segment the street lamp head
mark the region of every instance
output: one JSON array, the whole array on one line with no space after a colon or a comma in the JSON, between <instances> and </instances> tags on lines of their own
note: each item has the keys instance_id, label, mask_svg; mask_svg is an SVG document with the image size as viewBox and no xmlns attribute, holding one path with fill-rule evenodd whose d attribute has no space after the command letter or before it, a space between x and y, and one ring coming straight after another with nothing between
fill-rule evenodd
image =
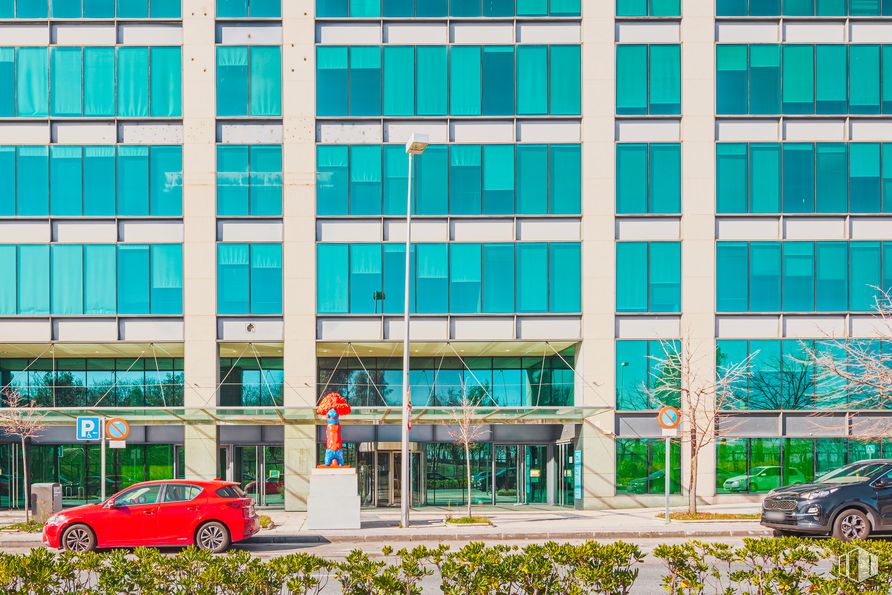
<instances>
[{"instance_id":1,"label":"street lamp head","mask_svg":"<svg viewBox=\"0 0 892 595\"><path fill-rule=\"evenodd\" d=\"M406 144L406 153L410 155L418 155L422 154L429 144L429 137L425 134L420 134L413 133L410 136Z\"/></svg>"}]
</instances>

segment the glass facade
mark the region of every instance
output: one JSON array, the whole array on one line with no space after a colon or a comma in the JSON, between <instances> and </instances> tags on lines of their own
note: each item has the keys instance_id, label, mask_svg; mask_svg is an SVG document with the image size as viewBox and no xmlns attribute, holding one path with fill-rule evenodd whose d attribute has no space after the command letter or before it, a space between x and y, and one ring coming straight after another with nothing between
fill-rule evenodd
<instances>
[{"instance_id":1,"label":"glass facade","mask_svg":"<svg viewBox=\"0 0 892 595\"><path fill-rule=\"evenodd\" d=\"M581 108L581 54L579 45L470 46L317 46L316 117L465 116L562 115L579 115Z\"/></svg>"},{"instance_id":2,"label":"glass facade","mask_svg":"<svg viewBox=\"0 0 892 595\"><path fill-rule=\"evenodd\" d=\"M182 244L120 244L116 245L94 244L23 244L19 245L0 245L0 274L7 281L0 289L0 315L134 315L138 314L181 315L183 285Z\"/></svg>"},{"instance_id":3,"label":"glass facade","mask_svg":"<svg viewBox=\"0 0 892 595\"><path fill-rule=\"evenodd\" d=\"M280 117L282 112L282 95L281 86L282 72L281 47L255 46L217 46L216 51L216 81L217 117Z\"/></svg>"},{"instance_id":4,"label":"glass facade","mask_svg":"<svg viewBox=\"0 0 892 595\"><path fill-rule=\"evenodd\" d=\"M616 16L621 17L677 17L681 15L680 0L616 0Z\"/></svg>"},{"instance_id":5,"label":"glass facade","mask_svg":"<svg viewBox=\"0 0 892 595\"><path fill-rule=\"evenodd\" d=\"M266 406L283 406L284 375L282 358L244 356L239 358L220 358L220 380L219 405L237 407Z\"/></svg>"},{"instance_id":6,"label":"glass facade","mask_svg":"<svg viewBox=\"0 0 892 595\"><path fill-rule=\"evenodd\" d=\"M892 15L892 4L887 0L717 0L716 7L716 15L721 16L788 16L792 17L805 16L846 16L863 17Z\"/></svg>"},{"instance_id":7,"label":"glass facade","mask_svg":"<svg viewBox=\"0 0 892 595\"><path fill-rule=\"evenodd\" d=\"M434 18L459 17L545 17L571 17L580 15L581 0L449 0L448 0L316 0L316 18L348 18L403 17Z\"/></svg>"},{"instance_id":8,"label":"glass facade","mask_svg":"<svg viewBox=\"0 0 892 595\"><path fill-rule=\"evenodd\" d=\"M749 45L724 44L716 46L716 114L784 114L788 115L835 114L879 114L892 112L892 75L887 75L883 64L892 58L892 46L872 44L843 45L755 44Z\"/></svg>"},{"instance_id":9,"label":"glass facade","mask_svg":"<svg viewBox=\"0 0 892 595\"><path fill-rule=\"evenodd\" d=\"M875 310L878 288L892 288L892 281L889 277L887 257L892 245L886 242L854 241L826 241L810 242L788 241L784 242L717 242L716 295L717 312L836 312L853 311L866 312Z\"/></svg>"},{"instance_id":10,"label":"glass facade","mask_svg":"<svg viewBox=\"0 0 892 595\"><path fill-rule=\"evenodd\" d=\"M716 150L717 174L716 184L717 213L883 213L892 211L892 144L881 143L719 143ZM887 206L886 189L890 192Z\"/></svg>"},{"instance_id":11,"label":"glass facade","mask_svg":"<svg viewBox=\"0 0 892 595\"><path fill-rule=\"evenodd\" d=\"M655 410L664 405L679 406L680 390L662 391L657 388L667 387L667 379L664 375L676 374L674 370L664 370L663 362L674 360L680 349L680 343L674 340L664 343L658 340L617 340L616 345L616 410ZM672 379L670 375L668 385L678 386L678 378Z\"/></svg>"},{"instance_id":12,"label":"glass facade","mask_svg":"<svg viewBox=\"0 0 892 595\"><path fill-rule=\"evenodd\" d=\"M282 315L282 244L250 244L220 243L217 247L217 313L223 314Z\"/></svg>"},{"instance_id":13,"label":"glass facade","mask_svg":"<svg viewBox=\"0 0 892 595\"><path fill-rule=\"evenodd\" d=\"M241 217L254 216L279 217L282 213L282 150L280 145L217 145L217 215L223 217Z\"/></svg>"},{"instance_id":14,"label":"glass facade","mask_svg":"<svg viewBox=\"0 0 892 595\"><path fill-rule=\"evenodd\" d=\"M181 15L181 0L1 0L0 5L0 19L56 19L179 19Z\"/></svg>"},{"instance_id":15,"label":"glass facade","mask_svg":"<svg viewBox=\"0 0 892 595\"><path fill-rule=\"evenodd\" d=\"M630 115L677 115L681 113L681 62L680 45L674 44L621 44L616 46L616 114L621 116Z\"/></svg>"},{"instance_id":16,"label":"glass facade","mask_svg":"<svg viewBox=\"0 0 892 595\"><path fill-rule=\"evenodd\" d=\"M764 493L782 485L811 482L815 477L851 462L892 456L892 444L889 440L881 441L864 441L835 438L806 439L798 438L787 439L771 438L744 438L740 439L719 439L716 445L716 489L718 493Z\"/></svg>"},{"instance_id":17,"label":"glass facade","mask_svg":"<svg viewBox=\"0 0 892 595\"><path fill-rule=\"evenodd\" d=\"M679 312L681 308L681 244L677 242L616 242L616 312Z\"/></svg>"},{"instance_id":18,"label":"glass facade","mask_svg":"<svg viewBox=\"0 0 892 595\"><path fill-rule=\"evenodd\" d=\"M681 210L681 143L618 143L616 147L616 213L621 215L634 214L678 214Z\"/></svg>"},{"instance_id":19,"label":"glass facade","mask_svg":"<svg viewBox=\"0 0 892 595\"><path fill-rule=\"evenodd\" d=\"M618 438L616 442L616 494L665 494L665 454L666 444L665 439L655 438ZM681 444L674 439L670 443L670 458L672 462L669 480L670 494L681 494Z\"/></svg>"},{"instance_id":20,"label":"glass facade","mask_svg":"<svg viewBox=\"0 0 892 595\"><path fill-rule=\"evenodd\" d=\"M246 17L255 18L277 18L281 17L281 0L216 0L216 14L217 18L242 18Z\"/></svg>"},{"instance_id":21,"label":"glass facade","mask_svg":"<svg viewBox=\"0 0 892 595\"><path fill-rule=\"evenodd\" d=\"M459 145L431 145L413 161L413 216L472 215L579 215L581 210L581 146L577 144L544 144L493 145L463 144ZM318 216L405 216L408 181L408 158L403 144L395 145L317 145L316 207Z\"/></svg>"},{"instance_id":22,"label":"glass facade","mask_svg":"<svg viewBox=\"0 0 892 595\"><path fill-rule=\"evenodd\" d=\"M409 379L413 406L456 406L461 403L463 391L470 399L488 407L561 406L573 405L574 377L573 365L574 354L572 348L559 356L519 357L449 357L411 358ZM402 397L402 358L318 358L318 389L319 397L331 391L340 392L354 406L400 406Z\"/></svg>"},{"instance_id":23,"label":"glass facade","mask_svg":"<svg viewBox=\"0 0 892 595\"><path fill-rule=\"evenodd\" d=\"M536 312L571 313L581 311L581 256L579 243L530 243L488 243L414 244L411 255L410 306L415 314L458 314ZM405 245L401 244L345 244L326 243L317 245L317 312L321 314L389 314L404 312Z\"/></svg>"},{"instance_id":24,"label":"glass facade","mask_svg":"<svg viewBox=\"0 0 892 595\"><path fill-rule=\"evenodd\" d=\"M0 385L13 389L40 407L87 407L96 406L113 407L117 406L136 407L174 407L183 405L183 360L179 358L160 357L144 358L44 358L37 359L9 358L0 359Z\"/></svg>"},{"instance_id":25,"label":"glass facade","mask_svg":"<svg viewBox=\"0 0 892 595\"><path fill-rule=\"evenodd\" d=\"M182 63L180 47L54 47L0 47L0 88L16 92L4 92L0 102L0 117L42 118L57 117L179 118L182 113Z\"/></svg>"},{"instance_id":26,"label":"glass facade","mask_svg":"<svg viewBox=\"0 0 892 595\"><path fill-rule=\"evenodd\" d=\"M0 146L0 217L180 217L182 213L182 146L146 146L134 145L100 146L53 145L48 146Z\"/></svg>"}]
</instances>

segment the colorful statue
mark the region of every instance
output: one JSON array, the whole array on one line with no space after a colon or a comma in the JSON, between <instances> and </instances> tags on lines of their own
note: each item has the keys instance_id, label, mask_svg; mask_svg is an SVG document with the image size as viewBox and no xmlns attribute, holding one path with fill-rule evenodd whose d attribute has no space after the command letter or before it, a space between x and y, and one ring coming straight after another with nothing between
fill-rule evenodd
<instances>
[{"instance_id":1,"label":"colorful statue","mask_svg":"<svg viewBox=\"0 0 892 595\"><path fill-rule=\"evenodd\" d=\"M326 437L326 448L323 467L344 467L344 458L340 430L339 416L351 413L351 407L344 397L336 392L330 392L321 399L316 409L317 414L324 416L327 420Z\"/></svg>"}]
</instances>

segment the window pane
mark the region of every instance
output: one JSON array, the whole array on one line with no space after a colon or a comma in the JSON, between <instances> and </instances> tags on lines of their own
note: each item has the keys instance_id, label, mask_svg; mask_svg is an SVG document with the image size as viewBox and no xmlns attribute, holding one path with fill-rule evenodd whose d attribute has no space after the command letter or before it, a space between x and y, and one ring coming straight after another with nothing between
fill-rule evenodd
<instances>
[{"instance_id":1,"label":"window pane","mask_svg":"<svg viewBox=\"0 0 892 595\"><path fill-rule=\"evenodd\" d=\"M116 247L112 245L84 245L84 314L114 314L116 310Z\"/></svg>"},{"instance_id":2,"label":"window pane","mask_svg":"<svg viewBox=\"0 0 892 595\"><path fill-rule=\"evenodd\" d=\"M783 191L784 213L809 213L814 212L815 182L814 159L814 145L802 143L784 143L783 148Z\"/></svg>"},{"instance_id":3,"label":"window pane","mask_svg":"<svg viewBox=\"0 0 892 595\"><path fill-rule=\"evenodd\" d=\"M783 50L783 113L788 114L809 114L814 113L814 53L813 46L807 45L784 45Z\"/></svg>"},{"instance_id":4,"label":"window pane","mask_svg":"<svg viewBox=\"0 0 892 595\"><path fill-rule=\"evenodd\" d=\"M281 0L251 0L250 5L250 16L255 17L281 17Z\"/></svg>"},{"instance_id":5,"label":"window pane","mask_svg":"<svg viewBox=\"0 0 892 595\"><path fill-rule=\"evenodd\" d=\"M680 99L681 88L680 75L681 65L679 45L650 45L649 78L650 93L649 114L681 114Z\"/></svg>"},{"instance_id":6,"label":"window pane","mask_svg":"<svg viewBox=\"0 0 892 595\"><path fill-rule=\"evenodd\" d=\"M515 113L515 79L514 48L510 46L498 46L488 47L484 46L482 53L483 86L482 93L482 114L487 115L511 115Z\"/></svg>"},{"instance_id":7,"label":"window pane","mask_svg":"<svg viewBox=\"0 0 892 595\"><path fill-rule=\"evenodd\" d=\"M556 115L577 115L581 113L581 47L577 45L552 45L550 49L550 113ZM667 70L666 77L667 87L671 87L673 74L671 65Z\"/></svg>"},{"instance_id":8,"label":"window pane","mask_svg":"<svg viewBox=\"0 0 892 595\"><path fill-rule=\"evenodd\" d=\"M883 45L882 50L882 110L884 114L892 113L892 46L888 45ZM892 2L890 2L890 8L892 8Z\"/></svg>"},{"instance_id":9,"label":"window pane","mask_svg":"<svg viewBox=\"0 0 892 595\"><path fill-rule=\"evenodd\" d=\"M680 16L680 0L649 0L650 6L650 16Z\"/></svg>"},{"instance_id":10,"label":"window pane","mask_svg":"<svg viewBox=\"0 0 892 595\"><path fill-rule=\"evenodd\" d=\"M617 286L616 290L617 312L646 312L648 307L648 283L647 242L619 242L616 244Z\"/></svg>"},{"instance_id":11,"label":"window pane","mask_svg":"<svg viewBox=\"0 0 892 595\"><path fill-rule=\"evenodd\" d=\"M281 116L281 47L261 47L255 46L250 49L250 116ZM380 113L380 88L378 94L379 102L378 113ZM380 56L378 66L380 71Z\"/></svg>"},{"instance_id":12,"label":"window pane","mask_svg":"<svg viewBox=\"0 0 892 595\"><path fill-rule=\"evenodd\" d=\"M648 178L645 174L648 170L648 146L644 144L617 144L616 149L616 160L617 176L616 180L617 214L634 214L647 212L648 202L647 196Z\"/></svg>"},{"instance_id":13,"label":"window pane","mask_svg":"<svg viewBox=\"0 0 892 595\"><path fill-rule=\"evenodd\" d=\"M120 18L145 18L149 16L148 9L149 0L117 0L117 16Z\"/></svg>"},{"instance_id":14,"label":"window pane","mask_svg":"<svg viewBox=\"0 0 892 595\"><path fill-rule=\"evenodd\" d=\"M317 46L316 51L317 68L316 77L316 112L318 116L346 116L348 112L348 92L347 47ZM220 95L220 86L219 53L223 48L218 48L218 102ZM239 70L242 80L247 80L247 70L242 74ZM246 95L241 105L247 105ZM247 84L242 93L247 94ZM220 113L218 104L218 115L225 115Z\"/></svg>"},{"instance_id":15,"label":"window pane","mask_svg":"<svg viewBox=\"0 0 892 595\"><path fill-rule=\"evenodd\" d=\"M880 145L876 143L851 143L850 148L849 174L849 187L851 199L850 208L852 212L880 212Z\"/></svg>"},{"instance_id":16,"label":"window pane","mask_svg":"<svg viewBox=\"0 0 892 595\"><path fill-rule=\"evenodd\" d=\"M247 215L249 211L249 150L247 146L233 145L217 145L217 216L226 216ZM322 175L322 161L321 152L328 147L319 146L317 150L317 159L320 172L317 176L317 181ZM324 192L317 182L317 199L320 212L322 209Z\"/></svg>"},{"instance_id":17,"label":"window pane","mask_svg":"<svg viewBox=\"0 0 892 595\"><path fill-rule=\"evenodd\" d=\"M747 213L747 145L740 143L722 143L716 146L716 175L717 213Z\"/></svg>"},{"instance_id":18,"label":"window pane","mask_svg":"<svg viewBox=\"0 0 892 595\"><path fill-rule=\"evenodd\" d=\"M47 48L17 48L15 52L16 56L16 94L17 115L21 117L42 117L47 115L48 101ZM8 74L5 78L9 82ZM10 89L11 85L4 87Z\"/></svg>"},{"instance_id":19,"label":"window pane","mask_svg":"<svg viewBox=\"0 0 892 595\"><path fill-rule=\"evenodd\" d=\"M514 257L514 244L483 244L483 311L490 313L503 313L514 312Z\"/></svg>"},{"instance_id":20,"label":"window pane","mask_svg":"<svg viewBox=\"0 0 892 595\"><path fill-rule=\"evenodd\" d=\"M145 117L149 115L149 79L148 48L142 47L120 47L117 53L117 72L118 116L125 117Z\"/></svg>"},{"instance_id":21,"label":"window pane","mask_svg":"<svg viewBox=\"0 0 892 595\"><path fill-rule=\"evenodd\" d=\"M351 17L374 17L380 15L380 0L349 0Z\"/></svg>"},{"instance_id":22,"label":"window pane","mask_svg":"<svg viewBox=\"0 0 892 595\"><path fill-rule=\"evenodd\" d=\"M876 287L880 287L880 242L850 242L850 303L849 308L853 311L874 311L875 305Z\"/></svg>"},{"instance_id":23,"label":"window pane","mask_svg":"<svg viewBox=\"0 0 892 595\"><path fill-rule=\"evenodd\" d=\"M126 216L144 216L149 215L149 148L142 146L119 146L118 151L118 182L119 214Z\"/></svg>"},{"instance_id":24,"label":"window pane","mask_svg":"<svg viewBox=\"0 0 892 595\"><path fill-rule=\"evenodd\" d=\"M511 214L515 213L514 196L515 167L514 160L514 145L484 145L483 150L483 206L482 213L487 214Z\"/></svg>"},{"instance_id":25,"label":"window pane","mask_svg":"<svg viewBox=\"0 0 892 595\"><path fill-rule=\"evenodd\" d=\"M817 67L816 78L816 114L844 114L847 110L847 74L846 45L817 45L815 50Z\"/></svg>"},{"instance_id":26,"label":"window pane","mask_svg":"<svg viewBox=\"0 0 892 595\"><path fill-rule=\"evenodd\" d=\"M616 347L617 410L643 410L648 408L649 399L646 390L648 383L648 342L637 340L618 340Z\"/></svg>"},{"instance_id":27,"label":"window pane","mask_svg":"<svg viewBox=\"0 0 892 595\"><path fill-rule=\"evenodd\" d=\"M16 154L15 147L9 146L0 146L0 216L14 216L16 212Z\"/></svg>"},{"instance_id":28,"label":"window pane","mask_svg":"<svg viewBox=\"0 0 892 595\"><path fill-rule=\"evenodd\" d=\"M0 245L0 273L5 281L0 287L0 314L7 315L13 315L17 314L17 247L14 245Z\"/></svg>"},{"instance_id":29,"label":"window pane","mask_svg":"<svg viewBox=\"0 0 892 595\"><path fill-rule=\"evenodd\" d=\"M448 95L447 82L447 47L419 46L416 50L417 71L416 100L416 113L420 116L446 115L447 111L447 99Z\"/></svg>"},{"instance_id":30,"label":"window pane","mask_svg":"<svg viewBox=\"0 0 892 595\"><path fill-rule=\"evenodd\" d=\"M648 212L655 213L679 213L681 196L681 151L680 144L651 144L650 149L650 166L648 172L648 184L650 188L650 201Z\"/></svg>"},{"instance_id":31,"label":"window pane","mask_svg":"<svg viewBox=\"0 0 892 595\"><path fill-rule=\"evenodd\" d=\"M52 99L52 114L56 116L77 116L83 114L82 103L83 94L82 83L82 53L81 48L73 47L55 47L51 49Z\"/></svg>"},{"instance_id":32,"label":"window pane","mask_svg":"<svg viewBox=\"0 0 892 595\"><path fill-rule=\"evenodd\" d=\"M58 244L52 246L51 252L52 282L52 315L75 315L84 313L83 294L83 245L66 245Z\"/></svg>"},{"instance_id":33,"label":"window pane","mask_svg":"<svg viewBox=\"0 0 892 595\"><path fill-rule=\"evenodd\" d=\"M83 112L85 116L113 116L115 111L115 87L114 48L88 47L83 49L84 73L84 103Z\"/></svg>"},{"instance_id":34,"label":"window pane","mask_svg":"<svg viewBox=\"0 0 892 595\"><path fill-rule=\"evenodd\" d=\"M548 170L548 145L516 145L517 169L517 183L516 187L517 195L517 212L521 214L546 214L548 210L548 187L549 183Z\"/></svg>"},{"instance_id":35,"label":"window pane","mask_svg":"<svg viewBox=\"0 0 892 595\"><path fill-rule=\"evenodd\" d=\"M161 146L151 147L150 154L150 206L151 214L155 216L182 216L182 147Z\"/></svg>"},{"instance_id":36,"label":"window pane","mask_svg":"<svg viewBox=\"0 0 892 595\"><path fill-rule=\"evenodd\" d=\"M249 248L247 244L217 244L217 313L222 314L250 314L249 299L250 290L249 257ZM345 281L344 285L331 293L346 294L344 290L347 286ZM325 270L320 261L319 271L321 276Z\"/></svg>"},{"instance_id":37,"label":"window pane","mask_svg":"<svg viewBox=\"0 0 892 595\"><path fill-rule=\"evenodd\" d=\"M482 210L481 190L482 186L482 150L480 145L453 145L449 147L450 161L449 171L450 183L450 214L480 214Z\"/></svg>"},{"instance_id":38,"label":"window pane","mask_svg":"<svg viewBox=\"0 0 892 595\"><path fill-rule=\"evenodd\" d=\"M616 45L616 112L620 115L646 114L648 106L647 91L648 80L647 75L647 45Z\"/></svg>"},{"instance_id":39,"label":"window pane","mask_svg":"<svg viewBox=\"0 0 892 595\"><path fill-rule=\"evenodd\" d=\"M350 146L350 215L376 215L381 213L382 197L381 175L382 171L381 154L381 146Z\"/></svg>"},{"instance_id":40,"label":"window pane","mask_svg":"<svg viewBox=\"0 0 892 595\"><path fill-rule=\"evenodd\" d=\"M414 246L416 256L415 263L415 310L419 313L445 313L449 311L449 288L448 246L444 244L418 244ZM464 297L473 299L473 282L470 287L464 288L472 290ZM479 272L479 263L476 268Z\"/></svg>"},{"instance_id":41,"label":"window pane","mask_svg":"<svg viewBox=\"0 0 892 595\"><path fill-rule=\"evenodd\" d=\"M749 272L750 280L750 311L759 312L763 311L772 312L781 310L781 246L779 242L751 242L750 247L750 268Z\"/></svg>"},{"instance_id":42,"label":"window pane","mask_svg":"<svg viewBox=\"0 0 892 595\"><path fill-rule=\"evenodd\" d=\"M481 264L481 244L450 244L449 248L450 256L449 278L450 284L450 313L478 313L482 311L481 296L482 269Z\"/></svg>"},{"instance_id":43,"label":"window pane","mask_svg":"<svg viewBox=\"0 0 892 595\"><path fill-rule=\"evenodd\" d=\"M216 15L218 18L235 17L241 17L248 16L248 0L216 0ZM322 0L317 0L317 13L321 16L329 16L324 14L324 10L318 5L322 4Z\"/></svg>"},{"instance_id":44,"label":"window pane","mask_svg":"<svg viewBox=\"0 0 892 595\"><path fill-rule=\"evenodd\" d=\"M777 114L781 112L780 91L780 45L751 45L750 50L750 114Z\"/></svg>"},{"instance_id":45,"label":"window pane","mask_svg":"<svg viewBox=\"0 0 892 595\"><path fill-rule=\"evenodd\" d=\"M816 211L820 213L844 213L848 211L847 162L846 145L842 143L817 143L816 148Z\"/></svg>"},{"instance_id":46,"label":"window pane","mask_svg":"<svg viewBox=\"0 0 892 595\"><path fill-rule=\"evenodd\" d=\"M114 216L116 212L116 163L115 146L101 146L99 147L84 147L84 216Z\"/></svg>"},{"instance_id":47,"label":"window pane","mask_svg":"<svg viewBox=\"0 0 892 595\"><path fill-rule=\"evenodd\" d=\"M349 300L350 296L349 287L348 246L344 244L317 244L317 311L321 313L344 314L349 313Z\"/></svg>"},{"instance_id":48,"label":"window pane","mask_svg":"<svg viewBox=\"0 0 892 595\"><path fill-rule=\"evenodd\" d=\"M446 145L429 146L423 154L413 159L414 177L415 188L413 192L414 212L420 215L441 215L447 213L448 205L448 154Z\"/></svg>"},{"instance_id":49,"label":"window pane","mask_svg":"<svg viewBox=\"0 0 892 595\"><path fill-rule=\"evenodd\" d=\"M784 242L783 247L783 310L788 311L797 311L806 312L814 310L814 242Z\"/></svg>"},{"instance_id":50,"label":"window pane","mask_svg":"<svg viewBox=\"0 0 892 595\"><path fill-rule=\"evenodd\" d=\"M853 114L875 114L880 113L880 57L879 46L873 45L850 45L849 50L849 112Z\"/></svg>"},{"instance_id":51,"label":"window pane","mask_svg":"<svg viewBox=\"0 0 892 595\"><path fill-rule=\"evenodd\" d=\"M88 18L112 18L115 14L115 0L83 0L84 8L84 16Z\"/></svg>"},{"instance_id":52,"label":"window pane","mask_svg":"<svg viewBox=\"0 0 892 595\"><path fill-rule=\"evenodd\" d=\"M844 311L847 306L847 290L848 286L847 273L847 247L845 242L817 242L815 246L816 256L816 311Z\"/></svg>"},{"instance_id":53,"label":"window pane","mask_svg":"<svg viewBox=\"0 0 892 595\"><path fill-rule=\"evenodd\" d=\"M517 114L546 114L548 110L548 88L546 74L548 70L548 46L518 46L517 51Z\"/></svg>"},{"instance_id":54,"label":"window pane","mask_svg":"<svg viewBox=\"0 0 892 595\"><path fill-rule=\"evenodd\" d=\"M406 116L415 114L414 101L414 93L415 85L414 76L415 66L414 62L415 54L414 47L385 46L384 51L384 116Z\"/></svg>"},{"instance_id":55,"label":"window pane","mask_svg":"<svg viewBox=\"0 0 892 595\"><path fill-rule=\"evenodd\" d=\"M481 115L481 49L477 46L452 46L450 50L450 114L455 115Z\"/></svg>"},{"instance_id":56,"label":"window pane","mask_svg":"<svg viewBox=\"0 0 892 595\"><path fill-rule=\"evenodd\" d=\"M50 313L50 281L49 245L19 245L18 251L19 290L18 297L19 306L18 310L20 314L33 315L46 315Z\"/></svg>"},{"instance_id":57,"label":"window pane","mask_svg":"<svg viewBox=\"0 0 892 595\"><path fill-rule=\"evenodd\" d=\"M75 146L57 146L50 147L50 177L51 199L51 213L55 216L80 216L83 212L82 198L83 194L83 184L82 175L83 171L82 148Z\"/></svg>"},{"instance_id":58,"label":"window pane","mask_svg":"<svg viewBox=\"0 0 892 595\"><path fill-rule=\"evenodd\" d=\"M149 277L149 245L118 245L118 314L150 314Z\"/></svg>"},{"instance_id":59,"label":"window pane","mask_svg":"<svg viewBox=\"0 0 892 595\"><path fill-rule=\"evenodd\" d=\"M257 216L281 216L282 210L282 151L281 146L269 146L260 145L250 147L250 191L251 197L250 214Z\"/></svg>"},{"instance_id":60,"label":"window pane","mask_svg":"<svg viewBox=\"0 0 892 595\"><path fill-rule=\"evenodd\" d=\"M576 243L549 243L550 257L549 278L550 312L568 312L575 313L581 311L581 255L580 244Z\"/></svg>"},{"instance_id":61,"label":"window pane","mask_svg":"<svg viewBox=\"0 0 892 595\"><path fill-rule=\"evenodd\" d=\"M718 242L716 249L716 308L718 312L743 312L748 310L748 288L746 271L748 267L747 244L743 242Z\"/></svg>"},{"instance_id":62,"label":"window pane","mask_svg":"<svg viewBox=\"0 0 892 595\"><path fill-rule=\"evenodd\" d=\"M250 313L255 314L282 314L282 244L251 244L250 249L251 258L250 269Z\"/></svg>"},{"instance_id":63,"label":"window pane","mask_svg":"<svg viewBox=\"0 0 892 595\"><path fill-rule=\"evenodd\" d=\"M680 312L681 286L680 270L681 266L681 247L679 242L654 242L649 245L650 251L648 265L649 269L650 301L648 311L657 312Z\"/></svg>"},{"instance_id":64,"label":"window pane","mask_svg":"<svg viewBox=\"0 0 892 595\"><path fill-rule=\"evenodd\" d=\"M405 310L405 246L398 244L384 244L382 260L383 268L383 312L391 314L402 314ZM412 286L412 279L410 279L410 294ZM410 262L410 271L412 265Z\"/></svg>"},{"instance_id":65,"label":"window pane","mask_svg":"<svg viewBox=\"0 0 892 595\"><path fill-rule=\"evenodd\" d=\"M551 200L550 209L551 214L579 214L581 210L581 182L582 178L581 165L581 145L551 145L551 167L549 175Z\"/></svg>"},{"instance_id":66,"label":"window pane","mask_svg":"<svg viewBox=\"0 0 892 595\"><path fill-rule=\"evenodd\" d=\"M317 145L317 214L322 215L348 215L348 146L335 146Z\"/></svg>"},{"instance_id":67,"label":"window pane","mask_svg":"<svg viewBox=\"0 0 892 595\"><path fill-rule=\"evenodd\" d=\"M402 145L385 145L383 157L384 161L384 181L383 198L384 204L383 211L385 215L405 215L406 211L408 184L408 158Z\"/></svg>"},{"instance_id":68,"label":"window pane","mask_svg":"<svg viewBox=\"0 0 892 595\"><path fill-rule=\"evenodd\" d=\"M350 48L350 83L349 90L350 116L374 116L381 115L382 104L381 95L382 91L381 68L381 48L377 46L371 47L354 46Z\"/></svg>"},{"instance_id":69,"label":"window pane","mask_svg":"<svg viewBox=\"0 0 892 595\"><path fill-rule=\"evenodd\" d=\"M517 312L548 312L548 248L547 244L527 243L517 243L517 258L516 274L517 282Z\"/></svg>"},{"instance_id":70,"label":"window pane","mask_svg":"<svg viewBox=\"0 0 892 595\"><path fill-rule=\"evenodd\" d=\"M779 143L750 144L750 156L751 162L749 183L750 193L750 212L757 213L780 213L781 175L781 152Z\"/></svg>"},{"instance_id":71,"label":"window pane","mask_svg":"<svg viewBox=\"0 0 892 595\"><path fill-rule=\"evenodd\" d=\"M181 103L182 89L181 78L182 74L181 55L181 47L152 47L151 52L151 116L156 117L177 117L181 115ZM153 7L158 0L152 0Z\"/></svg>"},{"instance_id":72,"label":"window pane","mask_svg":"<svg viewBox=\"0 0 892 595\"><path fill-rule=\"evenodd\" d=\"M616 11L617 16L647 16L647 0L617 0L617 7Z\"/></svg>"},{"instance_id":73,"label":"window pane","mask_svg":"<svg viewBox=\"0 0 892 595\"><path fill-rule=\"evenodd\" d=\"M17 215L22 216L44 216L48 215L49 199L49 187L48 147L17 147Z\"/></svg>"},{"instance_id":74,"label":"window pane","mask_svg":"<svg viewBox=\"0 0 892 595\"><path fill-rule=\"evenodd\" d=\"M151 314L182 314L183 270L182 245L176 244L161 244L151 246Z\"/></svg>"},{"instance_id":75,"label":"window pane","mask_svg":"<svg viewBox=\"0 0 892 595\"><path fill-rule=\"evenodd\" d=\"M5 48L0 48L0 88L7 89L11 89L15 87L15 49L10 47ZM16 107L15 94L8 92L0 94L0 115L5 116L16 116Z\"/></svg>"},{"instance_id":76,"label":"window pane","mask_svg":"<svg viewBox=\"0 0 892 595\"><path fill-rule=\"evenodd\" d=\"M717 72L716 77L716 104L717 114L748 114L747 96L749 79L747 73L747 45L716 45Z\"/></svg>"},{"instance_id":77,"label":"window pane","mask_svg":"<svg viewBox=\"0 0 892 595\"><path fill-rule=\"evenodd\" d=\"M382 253L380 244L351 244L349 248L350 264L350 312L354 314L363 314L378 313L382 311L381 297L382 285Z\"/></svg>"}]
</instances>

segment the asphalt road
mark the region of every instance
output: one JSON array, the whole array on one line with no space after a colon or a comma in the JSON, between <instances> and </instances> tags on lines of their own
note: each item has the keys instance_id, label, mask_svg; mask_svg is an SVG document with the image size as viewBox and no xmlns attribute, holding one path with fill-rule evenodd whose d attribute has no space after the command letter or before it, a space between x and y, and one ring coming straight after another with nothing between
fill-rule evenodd
<instances>
[{"instance_id":1,"label":"asphalt road","mask_svg":"<svg viewBox=\"0 0 892 595\"><path fill-rule=\"evenodd\" d=\"M246 550L262 560L299 552L311 553L328 559L337 560L344 559L354 547L346 543L334 543L307 545L252 544L248 543L241 545L237 544L232 548ZM636 542L647 557L640 567L639 577L632 592L637 594L648 595L663 592L660 582L665 571L662 562L650 555L655 547L663 543L681 543L688 539L641 539ZM438 577L430 576L421 581L425 595L440 593ZM381 556L381 550L387 543L370 543L362 543L362 548L373 557ZM340 592L339 586L334 576L330 576L323 593L335 595ZM714 541L738 545L742 543L742 538L728 538L703 539L705 541ZM5 553L26 553L29 548L0 548ZM530 541L497 541L504 544L521 546L534 542ZM426 545L434 548L438 543L413 543L406 546ZM462 542L453 542L449 544L454 550L462 546ZM174 549L163 550L172 554L180 550ZM401 548L401 544L388 544L397 549ZM599 540L606 543L611 540ZM576 544L581 540L571 542Z\"/></svg>"}]
</instances>

